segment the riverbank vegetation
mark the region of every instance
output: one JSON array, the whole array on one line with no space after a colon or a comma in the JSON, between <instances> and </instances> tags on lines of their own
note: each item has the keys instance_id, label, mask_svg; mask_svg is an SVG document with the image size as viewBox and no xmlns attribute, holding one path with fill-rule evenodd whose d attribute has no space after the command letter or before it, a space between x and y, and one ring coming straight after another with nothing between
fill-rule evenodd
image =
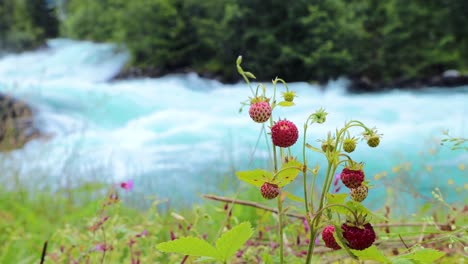
<instances>
[{"instance_id":1,"label":"riverbank vegetation","mask_svg":"<svg viewBox=\"0 0 468 264\"><path fill-rule=\"evenodd\" d=\"M56 5L47 5L45 0L6 0L0 4L1 23L0 40L19 49L35 47L46 38L59 36L85 40L120 43L128 48L133 59L120 77L131 77L140 75L155 76L173 72L195 71L207 77L214 77L226 82L239 80L232 66L232 61L241 54L248 59L247 67L258 74L258 80L271 80L278 71L288 81L324 81L341 76L345 76L383 85L402 84L408 79L419 80L438 76L446 70L455 69L464 74L468 69L468 30L466 26L468 19L464 11L468 9L468 2L460 0L434 1L365 1L349 0L327 1L293 1L285 5L284 1L216 0L197 1L193 0L118 0L84 1L78 0L58 1Z\"/></svg>"},{"instance_id":2,"label":"riverbank vegetation","mask_svg":"<svg viewBox=\"0 0 468 264\"><path fill-rule=\"evenodd\" d=\"M20 184L13 184L0 188L0 215L4 221L0 221L0 240L2 244L0 251L0 263L39 263L46 243L44 263L139 263L180 263L192 263L196 258L190 258L175 254L165 254L155 249L156 244L189 235L212 241L224 230L228 230L244 221L249 221L256 230L250 239L232 259L230 263L257 263L259 258L268 259L267 255L276 256L278 250L276 226L277 215L264 209L273 209L274 204L265 203L257 191L252 192L252 188L240 188L237 197L231 196L224 200L218 196L209 196L205 203L191 207L172 207L170 201L161 197L150 197L137 192L132 188L95 183L83 183L74 188L65 188L55 191L46 189L29 192ZM392 208L399 207L391 201L397 201L398 193L389 194L387 201L382 201L383 207L375 212L387 216L391 221L374 223L379 240L376 246L388 256L396 254L401 256L421 246L428 248L436 248L447 255L440 259L435 263L462 263L466 253L463 248L466 233L468 208L463 207L463 201L448 205L442 200L433 199L411 216L399 216ZM291 201L286 204L289 209L286 215L285 243L287 263L302 263L308 244L307 227L300 217L302 213L294 209L298 202ZM351 262L344 251L334 251L327 249L320 238L316 245L314 263L332 263L339 261ZM153 205L146 208L135 209L132 201L146 201ZM220 193L229 191L220 189Z\"/></svg>"}]
</instances>

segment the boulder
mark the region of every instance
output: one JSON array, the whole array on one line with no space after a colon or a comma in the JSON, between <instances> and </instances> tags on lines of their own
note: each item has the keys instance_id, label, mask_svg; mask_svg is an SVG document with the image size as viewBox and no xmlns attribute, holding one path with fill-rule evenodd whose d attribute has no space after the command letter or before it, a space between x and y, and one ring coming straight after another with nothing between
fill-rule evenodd
<instances>
[{"instance_id":1,"label":"boulder","mask_svg":"<svg viewBox=\"0 0 468 264\"><path fill-rule=\"evenodd\" d=\"M23 147L29 141L40 136L40 131L34 126L34 114L32 108L24 102L4 94L0 94L0 152L6 152Z\"/></svg>"}]
</instances>

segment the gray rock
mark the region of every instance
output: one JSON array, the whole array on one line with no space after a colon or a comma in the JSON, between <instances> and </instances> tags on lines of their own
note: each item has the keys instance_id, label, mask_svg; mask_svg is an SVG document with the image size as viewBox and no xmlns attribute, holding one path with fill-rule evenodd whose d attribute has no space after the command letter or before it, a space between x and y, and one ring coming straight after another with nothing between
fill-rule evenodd
<instances>
[{"instance_id":1,"label":"gray rock","mask_svg":"<svg viewBox=\"0 0 468 264\"><path fill-rule=\"evenodd\" d=\"M447 70L443 72L442 76L445 78L456 78L460 77L460 72L456 70L452 69L451 70Z\"/></svg>"},{"instance_id":2,"label":"gray rock","mask_svg":"<svg viewBox=\"0 0 468 264\"><path fill-rule=\"evenodd\" d=\"M22 147L31 140L42 136L38 129L34 125L34 114L32 108L24 102L4 94L0 94L0 152L10 151Z\"/></svg>"}]
</instances>

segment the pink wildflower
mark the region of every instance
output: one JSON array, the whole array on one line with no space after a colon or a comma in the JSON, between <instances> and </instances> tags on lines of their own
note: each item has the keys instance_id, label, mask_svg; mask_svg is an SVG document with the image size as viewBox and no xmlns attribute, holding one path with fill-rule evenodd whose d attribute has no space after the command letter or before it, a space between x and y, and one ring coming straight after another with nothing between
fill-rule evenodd
<instances>
[{"instance_id":1,"label":"pink wildflower","mask_svg":"<svg viewBox=\"0 0 468 264\"><path fill-rule=\"evenodd\" d=\"M107 250L107 248L105 244L98 244L95 246L95 250L98 251L99 251L103 252Z\"/></svg>"},{"instance_id":2,"label":"pink wildflower","mask_svg":"<svg viewBox=\"0 0 468 264\"><path fill-rule=\"evenodd\" d=\"M310 229L310 227L306 218L303 218L303 222L305 233L308 233Z\"/></svg>"},{"instance_id":3,"label":"pink wildflower","mask_svg":"<svg viewBox=\"0 0 468 264\"><path fill-rule=\"evenodd\" d=\"M133 180L129 179L131 180L129 180L125 182L120 183L120 187L125 190L130 191L133 189Z\"/></svg>"},{"instance_id":4,"label":"pink wildflower","mask_svg":"<svg viewBox=\"0 0 468 264\"><path fill-rule=\"evenodd\" d=\"M334 188L333 192L335 193L339 192L342 186L341 187L340 180L340 174L336 174L335 177L334 182L333 184Z\"/></svg>"}]
</instances>

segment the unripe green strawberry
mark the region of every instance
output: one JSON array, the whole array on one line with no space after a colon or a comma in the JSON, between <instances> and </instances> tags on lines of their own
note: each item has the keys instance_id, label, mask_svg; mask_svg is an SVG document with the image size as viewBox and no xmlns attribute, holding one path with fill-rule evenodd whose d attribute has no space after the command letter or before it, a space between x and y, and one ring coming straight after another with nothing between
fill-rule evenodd
<instances>
[{"instance_id":1,"label":"unripe green strawberry","mask_svg":"<svg viewBox=\"0 0 468 264\"><path fill-rule=\"evenodd\" d=\"M277 122L276 122L271 129L271 133L273 144L276 146L286 148L291 146L296 143L296 142L298 138L298 130L294 123L290 121L286 120L281 120Z\"/></svg>"},{"instance_id":2,"label":"unripe green strawberry","mask_svg":"<svg viewBox=\"0 0 468 264\"><path fill-rule=\"evenodd\" d=\"M364 185L362 185L356 188L351 188L350 191L350 195L353 200L359 202L361 202L366 199L366 198L368 194L368 187Z\"/></svg>"},{"instance_id":3,"label":"unripe green strawberry","mask_svg":"<svg viewBox=\"0 0 468 264\"><path fill-rule=\"evenodd\" d=\"M348 153L350 153L354 151L356 147L356 139L352 138L346 138L343 143L343 150Z\"/></svg>"},{"instance_id":4,"label":"unripe green strawberry","mask_svg":"<svg viewBox=\"0 0 468 264\"><path fill-rule=\"evenodd\" d=\"M377 147L379 145L380 141L380 137L378 135L374 135L370 137L367 140L367 144L371 147Z\"/></svg>"},{"instance_id":5,"label":"unripe green strawberry","mask_svg":"<svg viewBox=\"0 0 468 264\"><path fill-rule=\"evenodd\" d=\"M265 182L261 187L261 193L264 198L270 200L276 198L279 194L280 190L277 184L276 184Z\"/></svg>"},{"instance_id":6,"label":"unripe green strawberry","mask_svg":"<svg viewBox=\"0 0 468 264\"><path fill-rule=\"evenodd\" d=\"M325 246L332 249L336 250L341 249L341 247L336 241L333 235L335 231L335 227L332 225L328 225L330 226L326 226L322 232L322 238L325 243Z\"/></svg>"},{"instance_id":7,"label":"unripe green strawberry","mask_svg":"<svg viewBox=\"0 0 468 264\"><path fill-rule=\"evenodd\" d=\"M289 102L293 102L293 101L296 96L295 92L291 91L286 91L288 92L285 92L282 94L285 101Z\"/></svg>"},{"instance_id":8,"label":"unripe green strawberry","mask_svg":"<svg viewBox=\"0 0 468 264\"><path fill-rule=\"evenodd\" d=\"M368 140L367 141L367 144L371 147L376 147L378 146L380 142L380 138L382 135L383 134L378 134L376 129L374 128L370 130L366 130L363 134L364 139Z\"/></svg>"},{"instance_id":9,"label":"unripe green strawberry","mask_svg":"<svg viewBox=\"0 0 468 264\"><path fill-rule=\"evenodd\" d=\"M267 121L270 117L272 112L272 109L268 102L264 101L259 101L261 102L255 102L250 105L249 114L252 119L256 122L259 123L263 123Z\"/></svg>"},{"instance_id":10,"label":"unripe green strawberry","mask_svg":"<svg viewBox=\"0 0 468 264\"><path fill-rule=\"evenodd\" d=\"M325 152L327 152L327 150L329 151L333 151L335 146L333 145L335 144L324 142L323 142L321 146L321 149Z\"/></svg>"}]
</instances>

